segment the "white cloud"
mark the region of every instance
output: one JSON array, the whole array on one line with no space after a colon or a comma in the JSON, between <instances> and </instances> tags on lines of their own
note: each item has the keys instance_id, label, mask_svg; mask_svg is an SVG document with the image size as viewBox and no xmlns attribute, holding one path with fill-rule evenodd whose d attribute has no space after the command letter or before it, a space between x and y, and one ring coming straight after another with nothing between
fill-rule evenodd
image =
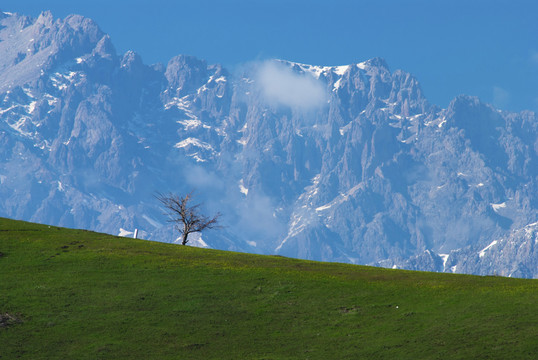
<instances>
[{"instance_id":1,"label":"white cloud","mask_svg":"<svg viewBox=\"0 0 538 360\"><path fill-rule=\"evenodd\" d=\"M248 240L275 239L285 230L284 224L280 222L275 215L275 207L272 201L269 197L259 191L255 193L250 193L246 200L240 202L236 202L236 211L239 218L236 227L241 229L242 232Z\"/></svg>"},{"instance_id":2,"label":"white cloud","mask_svg":"<svg viewBox=\"0 0 538 360\"><path fill-rule=\"evenodd\" d=\"M192 165L194 166L187 166L184 173L185 178L185 182L193 189L199 189L204 192L212 190L216 191L220 191L225 188L223 181L218 175L211 171L206 170L204 167L200 166Z\"/></svg>"},{"instance_id":3,"label":"white cloud","mask_svg":"<svg viewBox=\"0 0 538 360\"><path fill-rule=\"evenodd\" d=\"M498 86L494 86L493 89L493 105L498 108L502 109L506 107L508 104L510 100L510 96L509 92L502 88Z\"/></svg>"},{"instance_id":4,"label":"white cloud","mask_svg":"<svg viewBox=\"0 0 538 360\"><path fill-rule=\"evenodd\" d=\"M326 91L322 83L308 74L299 74L283 64L278 63L274 61L266 61L259 66L256 79L262 93L266 100L269 102L290 107L299 110L308 110L318 108L324 106L327 101L327 96Z\"/></svg>"}]
</instances>

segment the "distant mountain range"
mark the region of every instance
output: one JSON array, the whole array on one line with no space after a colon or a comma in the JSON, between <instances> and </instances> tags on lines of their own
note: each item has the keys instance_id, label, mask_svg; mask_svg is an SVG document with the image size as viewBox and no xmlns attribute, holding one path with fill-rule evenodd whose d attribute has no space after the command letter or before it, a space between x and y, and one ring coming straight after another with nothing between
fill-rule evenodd
<instances>
[{"instance_id":1,"label":"distant mountain range","mask_svg":"<svg viewBox=\"0 0 538 360\"><path fill-rule=\"evenodd\" d=\"M234 73L191 56L176 56L166 65L145 65L134 51L118 56L109 37L90 19L75 15L55 20L49 11L36 18L0 12L0 216L126 235L138 229L143 238L172 242L177 238L154 197L155 191L185 193L193 189L208 213L222 212L224 229L205 233L191 241L197 246L332 261L421 270L538 278L538 117L534 112L507 113L469 96L458 96L445 110L427 102L415 77L401 70L391 71L381 58L344 66L314 66L280 60L252 63Z\"/></svg>"}]
</instances>

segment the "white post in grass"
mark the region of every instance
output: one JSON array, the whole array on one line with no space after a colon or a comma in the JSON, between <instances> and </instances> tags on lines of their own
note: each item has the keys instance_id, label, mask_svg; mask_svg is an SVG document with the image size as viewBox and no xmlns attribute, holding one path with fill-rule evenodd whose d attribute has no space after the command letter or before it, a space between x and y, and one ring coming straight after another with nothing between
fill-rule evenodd
<instances>
[{"instance_id":1,"label":"white post in grass","mask_svg":"<svg viewBox=\"0 0 538 360\"><path fill-rule=\"evenodd\" d=\"M138 229L135 229L133 237L135 239L137 239L138 231Z\"/></svg>"}]
</instances>

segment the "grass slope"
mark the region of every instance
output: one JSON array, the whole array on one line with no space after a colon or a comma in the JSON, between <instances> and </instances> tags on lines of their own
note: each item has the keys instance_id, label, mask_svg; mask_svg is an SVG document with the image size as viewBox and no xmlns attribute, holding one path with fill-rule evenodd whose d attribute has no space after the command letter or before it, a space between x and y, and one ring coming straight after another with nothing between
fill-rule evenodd
<instances>
[{"instance_id":1,"label":"grass slope","mask_svg":"<svg viewBox=\"0 0 538 360\"><path fill-rule=\"evenodd\" d=\"M342 264L311 262L278 257L243 254L123 238L85 231L65 229L10 220L0 219L0 312L16 320L0 328L0 359L374 359L532 359L538 352L538 280L529 280L403 271Z\"/></svg>"}]
</instances>

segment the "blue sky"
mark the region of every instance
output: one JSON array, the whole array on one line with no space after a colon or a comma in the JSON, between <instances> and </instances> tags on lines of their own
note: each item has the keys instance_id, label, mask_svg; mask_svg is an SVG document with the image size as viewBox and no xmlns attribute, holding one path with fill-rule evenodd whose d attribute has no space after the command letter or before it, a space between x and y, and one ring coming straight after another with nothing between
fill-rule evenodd
<instances>
[{"instance_id":1,"label":"blue sky","mask_svg":"<svg viewBox=\"0 0 538 360\"><path fill-rule=\"evenodd\" d=\"M221 63L230 68L250 61L277 58L319 65L341 65L359 62L378 56L385 58L392 70L402 69L416 75L429 101L444 107L458 94L474 95L502 109L516 111L527 109L538 111L538 1L532 0L378 0L374 1L348 0L150 0L1 0L0 5L1 10L36 16L43 10L51 10L56 18L76 13L93 18L105 32L110 34L119 53L131 49L139 52L146 63L166 62L173 56L180 54L194 55L211 63Z\"/></svg>"}]
</instances>

